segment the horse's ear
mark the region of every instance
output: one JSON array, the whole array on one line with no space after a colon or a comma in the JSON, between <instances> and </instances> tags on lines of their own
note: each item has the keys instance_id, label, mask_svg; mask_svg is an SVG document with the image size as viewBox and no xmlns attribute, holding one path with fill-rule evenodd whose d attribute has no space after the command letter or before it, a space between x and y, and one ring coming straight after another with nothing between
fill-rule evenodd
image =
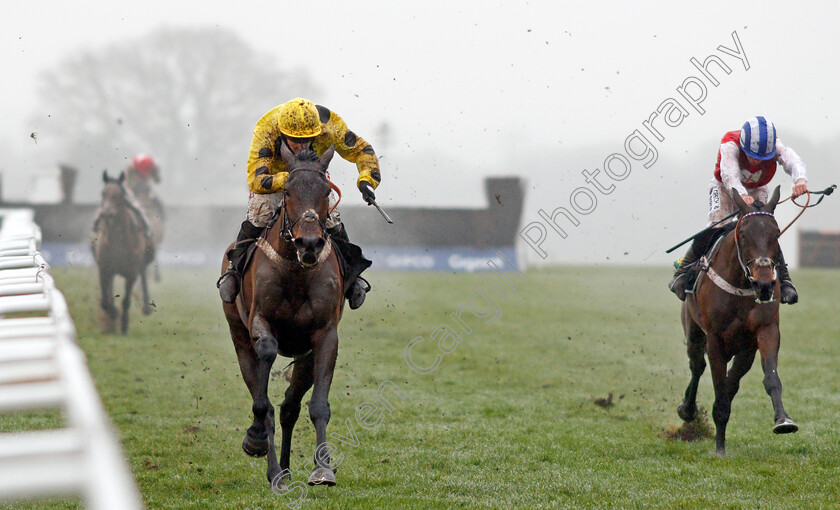
<instances>
[{"instance_id":1,"label":"horse's ear","mask_svg":"<svg viewBox=\"0 0 840 510\"><path fill-rule=\"evenodd\" d=\"M103 171L103 181L104 183L108 183L109 182L109 178L107 173L107 169L106 169L104 170Z\"/></svg>"},{"instance_id":2,"label":"horse's ear","mask_svg":"<svg viewBox=\"0 0 840 510\"><path fill-rule=\"evenodd\" d=\"M329 165L332 158L333 158L335 151L335 147L333 143L324 153L319 159L318 162L320 166L321 170L326 170Z\"/></svg>"},{"instance_id":3,"label":"horse's ear","mask_svg":"<svg viewBox=\"0 0 840 510\"><path fill-rule=\"evenodd\" d=\"M119 176L118 181L122 185L125 179L125 171L121 172Z\"/></svg>"},{"instance_id":4,"label":"horse's ear","mask_svg":"<svg viewBox=\"0 0 840 510\"><path fill-rule=\"evenodd\" d=\"M741 197L740 192L734 188L731 188L731 195L735 203L738 207L742 214L746 214L755 210L752 206L748 205Z\"/></svg>"},{"instance_id":5,"label":"horse's ear","mask_svg":"<svg viewBox=\"0 0 840 510\"><path fill-rule=\"evenodd\" d=\"M291 170L295 157L284 140L282 143L281 141L280 155L282 160L285 164L287 170Z\"/></svg>"},{"instance_id":6,"label":"horse's ear","mask_svg":"<svg viewBox=\"0 0 840 510\"><path fill-rule=\"evenodd\" d=\"M773 213L777 205L780 198L780 186L777 186L774 191L767 205L767 208L770 213Z\"/></svg>"}]
</instances>

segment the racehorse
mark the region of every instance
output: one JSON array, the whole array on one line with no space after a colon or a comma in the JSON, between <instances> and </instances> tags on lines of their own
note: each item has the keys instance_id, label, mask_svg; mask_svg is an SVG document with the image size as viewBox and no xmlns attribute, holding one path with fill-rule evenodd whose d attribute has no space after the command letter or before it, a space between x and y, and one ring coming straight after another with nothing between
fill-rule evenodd
<instances>
[{"instance_id":1,"label":"racehorse","mask_svg":"<svg viewBox=\"0 0 840 510\"><path fill-rule=\"evenodd\" d=\"M103 174L104 188L102 194L102 203L94 225L91 247L98 266L101 295L100 305L104 313L106 332L113 332L115 320L119 314L114 304L114 275L121 275L125 280L120 329L123 334L127 333L132 290L138 276L140 277L143 297L143 312L146 316L152 312L148 291L146 276L146 268L152 256L151 247L145 236L141 217L129 206L124 185L125 174L121 173L117 179L109 177L106 170Z\"/></svg>"},{"instance_id":2,"label":"racehorse","mask_svg":"<svg viewBox=\"0 0 840 510\"><path fill-rule=\"evenodd\" d=\"M683 303L681 316L686 338L691 377L683 402L678 406L678 414L684 421L693 421L697 414L696 397L699 380L706 366L704 354L708 354L715 394L713 417L716 428L716 454L725 456L725 435L732 402L739 388L740 380L751 369L757 350L760 354L765 377L763 383L774 407L774 433L789 433L798 431L798 426L786 413L781 400L782 386L777 370L777 363L780 344L779 303L780 290L775 267L779 249L778 241L780 232L773 213L781 194L777 186L768 203L747 205L734 189L732 195L740 211L740 217L735 227L722 240L701 274L694 294L690 294ZM727 374L727 365L731 359L732 365Z\"/></svg>"},{"instance_id":3,"label":"racehorse","mask_svg":"<svg viewBox=\"0 0 840 510\"><path fill-rule=\"evenodd\" d=\"M303 151L295 157L284 143L279 153L289 171L279 216L258 241L252 262L244 273L240 294L234 303L223 305L243 378L253 398L253 422L243 438L242 447L246 454L257 457L267 456L267 477L273 489L285 489L285 480L290 479L290 454L293 429L298 418L303 396L314 385L308 411L316 432L315 467L308 480L309 484L336 485L335 477L326 443L326 428L330 418L328 398L337 356L338 342L337 327L343 311L343 279L336 250L326 232L325 222L329 214L330 186L325 172L334 153L333 146L319 158L313 151ZM274 443L275 424L273 407L267 394L270 373L277 354L294 359L290 383L280 407L282 441L279 465L277 461ZM228 266L227 258L223 258L222 272Z\"/></svg>"}]
</instances>

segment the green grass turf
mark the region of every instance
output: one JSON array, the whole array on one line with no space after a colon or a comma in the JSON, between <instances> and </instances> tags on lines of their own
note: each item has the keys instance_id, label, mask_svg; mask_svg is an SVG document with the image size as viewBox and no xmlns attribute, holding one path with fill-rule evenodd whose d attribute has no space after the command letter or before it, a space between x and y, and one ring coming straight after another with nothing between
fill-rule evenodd
<instances>
[{"instance_id":1,"label":"green grass turf","mask_svg":"<svg viewBox=\"0 0 840 510\"><path fill-rule=\"evenodd\" d=\"M362 310L347 312L340 328L339 362L331 392L332 419L327 432L349 436L345 420L351 419L360 444L353 446L334 440L344 458L337 472L338 487L309 487L298 508L537 508L572 507L677 508L834 507L840 500L840 432L836 424L840 409L840 382L835 365L840 357L837 295L840 271L802 270L794 274L801 296L800 304L783 308L780 371L787 411L802 426L798 434L772 435L773 413L758 360L742 383L728 428L728 459L716 458L711 440L686 443L665 439L664 430L680 423L675 411L690 376L678 317L680 304L665 288L670 275L666 268L569 267L533 270L504 298L494 294L500 316L491 324L466 310L461 317L473 331L450 353L444 355L433 373L422 375L409 370L403 355L406 345L418 335L428 340L416 346L414 360L429 366L436 356L432 332L441 324L455 325L450 317L478 288L491 293L483 275L372 273L373 290ZM272 493L265 478L265 460L246 457L239 444L251 420L251 400L240 376L210 270L169 269L152 289L157 312L144 318L135 305L128 336L103 336L98 329L97 283L92 269L54 269L54 276L67 297L97 386L149 508L286 508L295 504L293 496ZM388 392L393 409L373 431L356 423L353 410L363 402L374 402L378 385L389 379L407 395L404 401ZM304 406L293 443L294 481L306 481L314 446L314 430ZM36 413L5 421L4 431L27 423L39 429L61 418ZM698 403L711 410L713 394L708 370L701 382ZM278 404L287 383L276 375L269 390L274 403ZM41 508L75 507L73 499L41 504ZM614 406L604 408L593 402L612 393ZM288 361L279 357L275 371Z\"/></svg>"}]
</instances>

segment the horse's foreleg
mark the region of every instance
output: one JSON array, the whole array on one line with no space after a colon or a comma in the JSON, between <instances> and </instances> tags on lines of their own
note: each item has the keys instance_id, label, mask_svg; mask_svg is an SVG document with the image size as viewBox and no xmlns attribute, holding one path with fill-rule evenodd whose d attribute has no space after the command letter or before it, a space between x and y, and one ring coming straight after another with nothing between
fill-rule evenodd
<instances>
[{"instance_id":1,"label":"horse's foreleg","mask_svg":"<svg viewBox=\"0 0 840 510\"><path fill-rule=\"evenodd\" d=\"M774 433L788 433L798 431L798 426L787 414L784 409L781 396L782 392L782 385L777 370L778 355L780 344L780 336L778 325L774 324L763 328L757 332L758 349L761 355L762 365L765 376L763 381L765 389L771 399L774 410L774 418L775 424L773 429Z\"/></svg>"},{"instance_id":2,"label":"horse's foreleg","mask_svg":"<svg viewBox=\"0 0 840 510\"><path fill-rule=\"evenodd\" d=\"M121 331L124 335L127 333L132 291L137 277L135 276L125 278L125 291L122 302L121 325Z\"/></svg>"},{"instance_id":3,"label":"horse's foreleg","mask_svg":"<svg viewBox=\"0 0 840 510\"><path fill-rule=\"evenodd\" d=\"M101 265L99 268L100 292L100 305L103 314L102 319L104 332L109 334L114 333L116 325L116 320L118 315L118 311L114 304L114 295L113 290L114 274L104 269Z\"/></svg>"},{"instance_id":4,"label":"horse's foreleg","mask_svg":"<svg viewBox=\"0 0 840 510\"><path fill-rule=\"evenodd\" d=\"M697 414L696 398L699 381L706 368L705 354L706 350L706 340L705 335L699 327L692 321L686 328L687 347L687 351L691 373L691 379L686 389L683 402L678 407L678 414L683 421L691 422L696 418Z\"/></svg>"},{"instance_id":5,"label":"horse's foreleg","mask_svg":"<svg viewBox=\"0 0 840 510\"><path fill-rule=\"evenodd\" d=\"M114 305L114 295L113 291L114 273L107 271L100 267L99 272L101 297L100 304L101 308L111 319L115 319L118 314L118 311Z\"/></svg>"},{"instance_id":6,"label":"horse's foreleg","mask_svg":"<svg viewBox=\"0 0 840 510\"><path fill-rule=\"evenodd\" d=\"M731 404L727 393L726 374L726 368L727 362L720 351L718 340L709 338L708 345L709 360L711 368L715 397L712 414L716 429L715 439L716 443L716 453L720 456L726 456L725 443L726 427L730 416Z\"/></svg>"},{"instance_id":7,"label":"horse's foreleg","mask_svg":"<svg viewBox=\"0 0 840 510\"><path fill-rule=\"evenodd\" d=\"M282 433L281 449L279 466L284 478L290 478L290 455L293 430L299 415L303 396L313 386L314 372L314 354L310 354L296 361L293 366L290 384L285 393L285 397L280 407L280 421Z\"/></svg>"},{"instance_id":8,"label":"horse's foreleg","mask_svg":"<svg viewBox=\"0 0 840 510\"><path fill-rule=\"evenodd\" d=\"M149 294L148 287L147 279L147 275L148 265L142 269L140 273L141 287L143 300L143 304L142 313L145 315L150 315L152 311Z\"/></svg>"},{"instance_id":9,"label":"horse's foreleg","mask_svg":"<svg viewBox=\"0 0 840 510\"><path fill-rule=\"evenodd\" d=\"M260 315L255 313L250 330L257 361L256 368L256 393L254 397L252 409L254 420L243 441L243 449L251 455L258 456L268 455L267 461L268 465L267 476L270 484L279 470L274 449L274 409L270 402L267 392L271 369L278 353L278 344L276 339L272 336L270 328L264 318Z\"/></svg>"},{"instance_id":10,"label":"horse's foreleg","mask_svg":"<svg viewBox=\"0 0 840 510\"><path fill-rule=\"evenodd\" d=\"M328 398L337 356L338 340L336 328L334 326L317 332L313 335L314 355L314 387L312 396L309 406L310 417L315 427L316 433L315 467L307 482L311 485L317 484L336 485L334 472L330 466L330 458L326 440L326 428L330 418L330 408Z\"/></svg>"},{"instance_id":11,"label":"horse's foreleg","mask_svg":"<svg viewBox=\"0 0 840 510\"><path fill-rule=\"evenodd\" d=\"M753 364L757 350L753 349L752 350L743 352L734 357L732 365L727 374L726 383L727 392L730 403L731 403L738 391L740 386L740 379L749 371Z\"/></svg>"}]
</instances>

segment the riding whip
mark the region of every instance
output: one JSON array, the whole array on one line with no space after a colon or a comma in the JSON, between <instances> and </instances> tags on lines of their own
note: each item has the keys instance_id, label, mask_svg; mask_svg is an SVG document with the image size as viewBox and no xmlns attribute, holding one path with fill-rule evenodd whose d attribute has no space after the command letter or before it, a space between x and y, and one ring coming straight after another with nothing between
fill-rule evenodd
<instances>
[{"instance_id":1,"label":"riding whip","mask_svg":"<svg viewBox=\"0 0 840 510\"><path fill-rule=\"evenodd\" d=\"M375 200L369 200L367 205L373 205L379 212L386 221L387 223L391 224L395 223L393 221L376 202Z\"/></svg>"}]
</instances>

